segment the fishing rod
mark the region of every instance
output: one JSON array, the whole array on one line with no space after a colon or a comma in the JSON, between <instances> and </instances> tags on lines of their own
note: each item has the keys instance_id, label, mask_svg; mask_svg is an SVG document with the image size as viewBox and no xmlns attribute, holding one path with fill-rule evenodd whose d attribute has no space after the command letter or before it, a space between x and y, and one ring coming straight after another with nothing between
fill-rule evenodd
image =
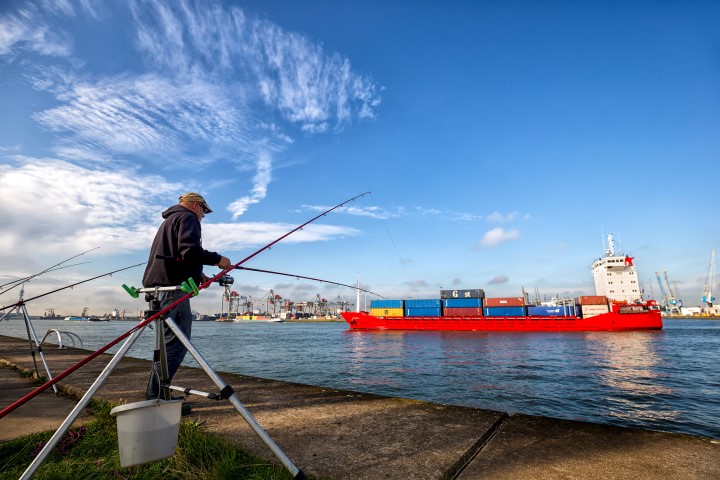
<instances>
[{"instance_id":1,"label":"fishing rod","mask_svg":"<svg viewBox=\"0 0 720 480\"><path fill-rule=\"evenodd\" d=\"M285 276L292 277L299 279L306 279L326 283L342 286L361 291L377 296L381 298L386 298L386 297L368 290L357 287L359 286L354 286L336 282L322 279L292 274L247 267L238 266L237 269L244 270L253 271L262 273L266 273Z\"/></svg>"},{"instance_id":2,"label":"fishing rod","mask_svg":"<svg viewBox=\"0 0 720 480\"><path fill-rule=\"evenodd\" d=\"M88 253L95 250L99 249L101 247L96 247L91 249L90 249L73 256L54 265L34 275L27 277L20 282L5 290L0 293L1 294L5 293L18 285L38 276L43 274L73 259ZM11 283L16 283L14 282L8 282Z\"/></svg>"},{"instance_id":3,"label":"fishing rod","mask_svg":"<svg viewBox=\"0 0 720 480\"><path fill-rule=\"evenodd\" d=\"M51 294L69 288L103 277L110 276L115 273L130 269L144 264L147 262L143 262L137 264L100 275L84 280L59 288L53 290L27 299L22 300L22 299L15 303L0 308L0 311L19 306L31 301Z\"/></svg>"},{"instance_id":4,"label":"fishing rod","mask_svg":"<svg viewBox=\"0 0 720 480\"><path fill-rule=\"evenodd\" d=\"M309 220L259 249L239 262L222 271L204 282L193 291L184 295L164 308L145 319L126 332L58 375L38 387L4 409L0 411L0 419L67 376L134 333L162 316L193 296L199 294L199 290L205 289L220 278L226 275L260 253L270 248L285 238L325 215L353 201L370 193L369 191L353 197L325 211Z\"/></svg>"},{"instance_id":5,"label":"fishing rod","mask_svg":"<svg viewBox=\"0 0 720 480\"><path fill-rule=\"evenodd\" d=\"M63 269L90 263L92 262L82 262L78 263L49 269L44 273L47 273L57 271ZM1 287L12 284L19 284L29 282L33 278L37 276L37 275L32 275L21 279L10 282L0 286ZM3 291L0 291L0 295L13 288L18 285L14 285L10 287Z\"/></svg>"}]
</instances>

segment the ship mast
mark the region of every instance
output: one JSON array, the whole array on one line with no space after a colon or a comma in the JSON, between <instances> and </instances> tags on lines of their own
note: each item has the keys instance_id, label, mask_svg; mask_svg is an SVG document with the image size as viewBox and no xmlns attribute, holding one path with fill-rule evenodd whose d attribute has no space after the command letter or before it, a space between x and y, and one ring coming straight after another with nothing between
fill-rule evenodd
<instances>
[{"instance_id":1,"label":"ship mast","mask_svg":"<svg viewBox=\"0 0 720 480\"><path fill-rule=\"evenodd\" d=\"M612 233L609 233L607 239L608 237L608 248L606 252L606 256L615 256L615 248Z\"/></svg>"}]
</instances>

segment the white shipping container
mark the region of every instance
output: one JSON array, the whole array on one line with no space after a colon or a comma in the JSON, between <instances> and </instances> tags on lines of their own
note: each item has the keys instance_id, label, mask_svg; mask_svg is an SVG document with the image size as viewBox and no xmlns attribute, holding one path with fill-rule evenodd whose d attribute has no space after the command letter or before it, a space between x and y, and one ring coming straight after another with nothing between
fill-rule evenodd
<instances>
[{"instance_id":1,"label":"white shipping container","mask_svg":"<svg viewBox=\"0 0 720 480\"><path fill-rule=\"evenodd\" d=\"M607 305L582 305L581 308L583 318L589 318L598 315L608 313L609 309Z\"/></svg>"}]
</instances>

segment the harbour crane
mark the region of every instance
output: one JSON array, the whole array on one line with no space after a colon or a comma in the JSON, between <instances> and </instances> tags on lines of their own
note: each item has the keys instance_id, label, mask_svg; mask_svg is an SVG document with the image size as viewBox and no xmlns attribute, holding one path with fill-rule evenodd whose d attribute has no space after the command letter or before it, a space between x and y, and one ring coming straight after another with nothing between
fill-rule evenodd
<instances>
[{"instance_id":1,"label":"harbour crane","mask_svg":"<svg viewBox=\"0 0 720 480\"><path fill-rule=\"evenodd\" d=\"M714 285L717 268L716 261L715 251L716 250L712 249L711 259L706 280L701 299L707 306L709 311L713 310L713 305L715 298L713 295Z\"/></svg>"},{"instance_id":2,"label":"harbour crane","mask_svg":"<svg viewBox=\"0 0 720 480\"><path fill-rule=\"evenodd\" d=\"M681 303L677 298L668 279L667 271L665 269L662 278L660 272L656 272L656 276L659 284L664 306L666 311L671 314L679 314L680 312Z\"/></svg>"}]
</instances>

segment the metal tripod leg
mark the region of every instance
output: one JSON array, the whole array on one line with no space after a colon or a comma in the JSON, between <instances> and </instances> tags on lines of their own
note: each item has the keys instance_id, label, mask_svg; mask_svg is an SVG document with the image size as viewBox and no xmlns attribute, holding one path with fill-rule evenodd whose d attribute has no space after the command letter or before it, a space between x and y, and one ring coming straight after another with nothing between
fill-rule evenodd
<instances>
[{"instance_id":1,"label":"metal tripod leg","mask_svg":"<svg viewBox=\"0 0 720 480\"><path fill-rule=\"evenodd\" d=\"M35 348L33 345L33 338L46 372L50 381L53 378L44 356L41 345L37 338L35 331L24 303L22 302L23 291L21 291L19 303L14 309L10 310L1 317L0 320L1 321L10 316L13 312L22 313L24 318L31 354L37 377L40 378L39 370L35 355ZM53 383L52 387L56 395L59 394L57 387Z\"/></svg>"},{"instance_id":2,"label":"metal tripod leg","mask_svg":"<svg viewBox=\"0 0 720 480\"><path fill-rule=\"evenodd\" d=\"M52 381L53 377L45 358L40 342L39 342L34 328L28 314L25 304L24 303L17 308L22 308L22 311L31 348L31 353L35 366L37 376L40 377L38 370L37 362L35 360L35 350L32 341L34 340L36 346L42 362L49 379ZM54 383L52 387L57 396L59 392L55 384Z\"/></svg>"},{"instance_id":3,"label":"metal tripod leg","mask_svg":"<svg viewBox=\"0 0 720 480\"><path fill-rule=\"evenodd\" d=\"M165 328L164 319L160 318L155 321L155 348L153 354L153 364L152 366L153 372L158 378L158 396L166 401L171 399L169 385L165 385L164 382L169 380L169 371L166 352L165 337ZM152 382L152 377L150 381Z\"/></svg>"},{"instance_id":4,"label":"metal tripod leg","mask_svg":"<svg viewBox=\"0 0 720 480\"><path fill-rule=\"evenodd\" d=\"M234 393L229 398L230 401L252 429L271 450L295 479L305 479L304 473L296 467L258 423L252 415L242 404ZM225 389L227 385L217 374L185 335L184 333L170 317L165 320L167 325L195 359L204 371L217 386L221 390Z\"/></svg>"},{"instance_id":5,"label":"metal tripod leg","mask_svg":"<svg viewBox=\"0 0 720 480\"><path fill-rule=\"evenodd\" d=\"M22 480L30 479L41 464L59 442L76 419L102 384L125 355L145 328L144 327L137 330L131 334L105 368L54 434L23 474L20 478Z\"/></svg>"}]
</instances>

